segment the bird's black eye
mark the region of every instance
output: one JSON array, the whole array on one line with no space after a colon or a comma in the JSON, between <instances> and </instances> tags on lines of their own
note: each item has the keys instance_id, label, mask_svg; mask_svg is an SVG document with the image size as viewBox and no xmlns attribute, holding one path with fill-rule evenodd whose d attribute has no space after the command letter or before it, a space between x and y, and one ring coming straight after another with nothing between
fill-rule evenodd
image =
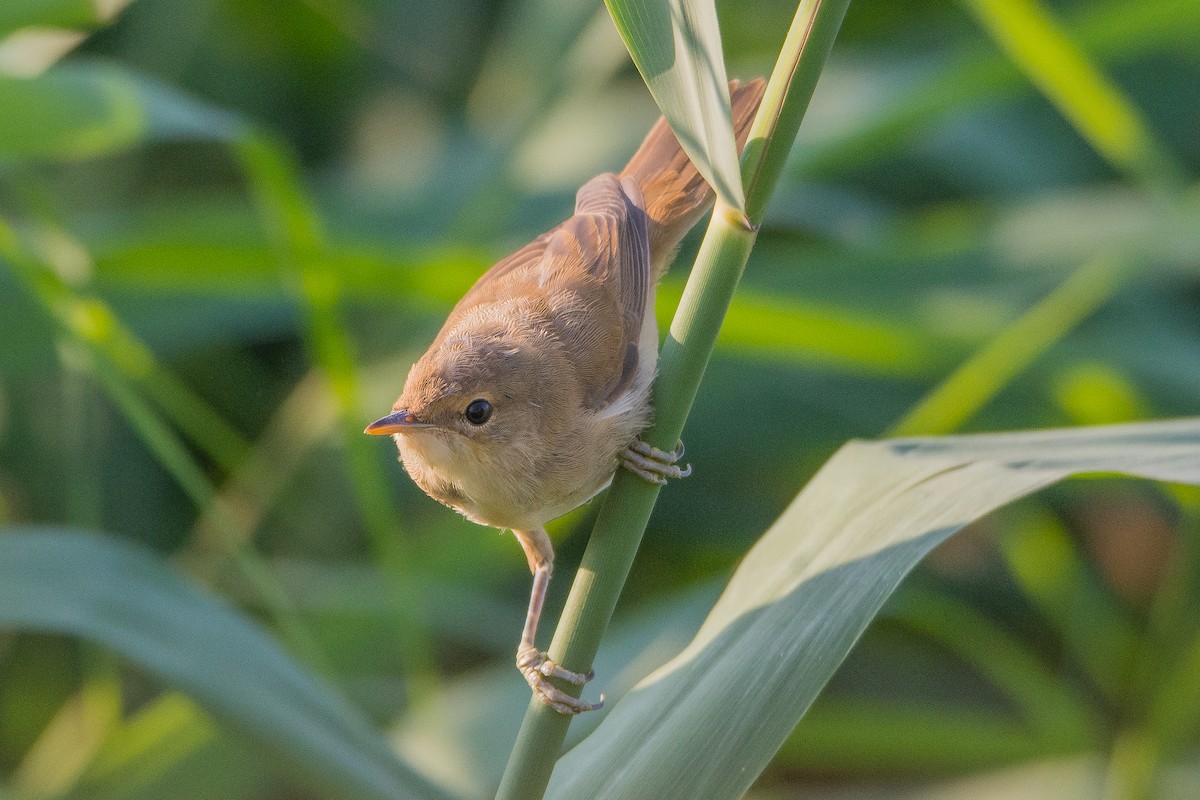
<instances>
[{"instance_id":1,"label":"bird's black eye","mask_svg":"<svg viewBox=\"0 0 1200 800\"><path fill-rule=\"evenodd\" d=\"M481 398L472 401L465 410L464 415L468 422L474 425L482 425L489 420L493 412L493 408L490 402Z\"/></svg>"}]
</instances>

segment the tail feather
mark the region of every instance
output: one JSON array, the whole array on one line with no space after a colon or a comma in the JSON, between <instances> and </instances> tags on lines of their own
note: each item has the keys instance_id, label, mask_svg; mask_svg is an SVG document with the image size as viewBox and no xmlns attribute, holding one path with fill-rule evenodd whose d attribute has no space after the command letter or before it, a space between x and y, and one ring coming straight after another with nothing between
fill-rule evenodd
<instances>
[{"instance_id":1,"label":"tail feather","mask_svg":"<svg viewBox=\"0 0 1200 800\"><path fill-rule=\"evenodd\" d=\"M652 268L656 279L666 270L681 240L713 203L713 191L691 162L664 118L660 118L620 175L621 179L634 178L640 186L645 198L645 209L650 221L650 248ZM735 80L730 82L732 113L737 148L740 154L765 89L765 83L761 77L742 84Z\"/></svg>"}]
</instances>

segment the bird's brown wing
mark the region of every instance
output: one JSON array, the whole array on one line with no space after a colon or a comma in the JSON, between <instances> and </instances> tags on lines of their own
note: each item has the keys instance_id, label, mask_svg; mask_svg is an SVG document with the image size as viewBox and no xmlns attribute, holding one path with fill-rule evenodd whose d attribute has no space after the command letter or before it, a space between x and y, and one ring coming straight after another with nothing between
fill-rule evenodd
<instances>
[{"instance_id":1,"label":"bird's brown wing","mask_svg":"<svg viewBox=\"0 0 1200 800\"><path fill-rule=\"evenodd\" d=\"M561 293L564 302L557 315L556 332L577 367L583 386L583 402L590 407L600 407L621 395L635 378L640 360L638 348L651 287L648 225L639 188L633 181L621 182L614 174L604 174L590 180L577 193L576 213L555 231L543 254L542 269L546 270L547 288Z\"/></svg>"},{"instance_id":2,"label":"bird's brown wing","mask_svg":"<svg viewBox=\"0 0 1200 800\"><path fill-rule=\"evenodd\" d=\"M457 304L456 309L473 306L482 299L489 298L496 291L496 287L515 272L525 267L538 264L542 259L548 243L560 226L540 235L532 241L498 262L482 275Z\"/></svg>"},{"instance_id":3,"label":"bird's brown wing","mask_svg":"<svg viewBox=\"0 0 1200 800\"><path fill-rule=\"evenodd\" d=\"M522 292L521 284L526 283L529 270L541 264L548 244L561 225L540 235L532 241L495 264L476 281L453 308L430 348L435 349L454 331L462 318L478 307L494 305Z\"/></svg>"},{"instance_id":4,"label":"bird's brown wing","mask_svg":"<svg viewBox=\"0 0 1200 800\"><path fill-rule=\"evenodd\" d=\"M591 273L615 290L620 310L629 336L636 342L642 326L649 289L649 244L647 218L639 203L641 196L636 183L624 185L611 173L594 178L582 187L577 194L575 221L577 232L585 219L592 225L582 234L595 230L599 236L591 240L581 238L580 247L586 257L592 255Z\"/></svg>"}]
</instances>

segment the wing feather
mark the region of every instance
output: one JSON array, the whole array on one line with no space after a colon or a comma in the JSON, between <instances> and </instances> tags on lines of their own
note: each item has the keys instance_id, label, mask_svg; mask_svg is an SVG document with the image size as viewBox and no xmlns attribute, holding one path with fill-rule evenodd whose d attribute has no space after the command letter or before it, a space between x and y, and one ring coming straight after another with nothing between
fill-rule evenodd
<instances>
[{"instance_id":1,"label":"wing feather","mask_svg":"<svg viewBox=\"0 0 1200 800\"><path fill-rule=\"evenodd\" d=\"M609 295L614 316L620 320L619 339L608 348L610 369L592 387L592 402L609 402L625 391L637 375L640 359L638 347L651 289L649 233L646 214L640 204L641 194L634 181L623 182L610 173L596 177L583 186L577 194L576 213L563 227L570 227L578 242L583 262Z\"/></svg>"}]
</instances>

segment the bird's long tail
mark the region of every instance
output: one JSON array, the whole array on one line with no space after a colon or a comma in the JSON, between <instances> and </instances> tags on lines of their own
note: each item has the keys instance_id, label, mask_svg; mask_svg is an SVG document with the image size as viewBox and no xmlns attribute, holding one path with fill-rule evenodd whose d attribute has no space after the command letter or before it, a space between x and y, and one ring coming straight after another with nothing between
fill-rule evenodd
<instances>
[{"instance_id":1,"label":"bird's long tail","mask_svg":"<svg viewBox=\"0 0 1200 800\"><path fill-rule=\"evenodd\" d=\"M632 177L637 180L645 199L645 209L650 219L650 247L652 267L657 278L666 270L681 240L710 207L713 201L713 191L691 162L664 118L660 118L620 175L621 178ZM761 77L742 84L737 81L730 81L732 114L737 146L740 153L765 89L765 82Z\"/></svg>"}]
</instances>

